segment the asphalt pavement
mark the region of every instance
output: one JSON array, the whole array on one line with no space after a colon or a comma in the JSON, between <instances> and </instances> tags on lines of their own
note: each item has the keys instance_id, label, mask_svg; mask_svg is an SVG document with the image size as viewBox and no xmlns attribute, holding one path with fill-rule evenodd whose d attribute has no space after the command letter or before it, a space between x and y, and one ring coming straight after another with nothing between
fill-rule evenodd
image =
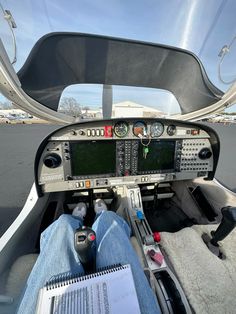
<instances>
[{"instance_id":1,"label":"asphalt pavement","mask_svg":"<svg viewBox=\"0 0 236 314\"><path fill-rule=\"evenodd\" d=\"M220 139L220 157L218 163L216 172L215 177L219 182L230 190L236 193L236 124L226 125L221 124L217 123L207 124L211 127L216 131Z\"/></svg>"},{"instance_id":2,"label":"asphalt pavement","mask_svg":"<svg viewBox=\"0 0 236 314\"><path fill-rule=\"evenodd\" d=\"M54 130L61 126L55 125L46 125L40 124L38 125L0 125L0 236L6 230L22 209L34 180L33 173L34 157L41 140ZM217 131L221 142L221 150L216 177L220 183L224 185L228 188L236 192L236 168L235 164L236 160L236 125L208 124Z\"/></svg>"},{"instance_id":3,"label":"asphalt pavement","mask_svg":"<svg viewBox=\"0 0 236 314\"><path fill-rule=\"evenodd\" d=\"M19 213L24 205L34 180L34 173L33 169L34 165L34 159L36 151L42 139L58 127L60 126L37 124L28 125L22 124L0 125L0 236L10 225Z\"/></svg>"}]
</instances>

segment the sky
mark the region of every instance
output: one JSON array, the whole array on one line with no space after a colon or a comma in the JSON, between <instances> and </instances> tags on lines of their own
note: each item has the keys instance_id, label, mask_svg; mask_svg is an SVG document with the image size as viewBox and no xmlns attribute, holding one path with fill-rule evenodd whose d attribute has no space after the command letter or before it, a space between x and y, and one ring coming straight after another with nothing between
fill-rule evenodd
<instances>
[{"instance_id":1,"label":"sky","mask_svg":"<svg viewBox=\"0 0 236 314\"><path fill-rule=\"evenodd\" d=\"M148 0L144 1L136 0L73 0L69 1L63 0L0 0L3 7L10 10L17 24L15 32L17 43L17 62L15 66L16 72L21 68L36 41L45 34L54 31L67 31L98 34L170 45L190 50L200 58L211 81L224 92L231 86L220 82L218 75L218 66L220 59L218 55L223 46L230 43L236 34L236 21L235 17L236 7L236 0ZM222 80L231 81L236 78L236 39L231 50L223 60L221 68ZM98 106L101 96L101 86L96 86L89 90L87 86L78 88L77 100L85 105L90 103ZM13 48L7 27L0 18L0 35L11 57L13 54ZM147 103L153 102L154 97L158 101L159 97L153 96L156 91L144 91L139 93L139 98L134 97L136 102L145 98ZM120 88L117 99L122 99L127 96L127 91ZM173 105L173 112L177 107L176 102L172 97L170 101ZM75 95L75 87L67 91L68 95ZM137 91L129 89L130 93L135 95ZM166 99L162 92L161 96L165 103Z\"/></svg>"}]
</instances>

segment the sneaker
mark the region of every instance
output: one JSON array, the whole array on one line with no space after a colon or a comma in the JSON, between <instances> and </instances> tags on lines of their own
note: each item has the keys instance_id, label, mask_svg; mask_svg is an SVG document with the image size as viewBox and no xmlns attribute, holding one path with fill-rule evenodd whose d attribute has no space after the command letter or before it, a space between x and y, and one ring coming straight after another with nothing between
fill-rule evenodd
<instances>
[{"instance_id":1,"label":"sneaker","mask_svg":"<svg viewBox=\"0 0 236 314\"><path fill-rule=\"evenodd\" d=\"M73 216L81 218L83 220L86 215L87 211L87 207L85 203L81 202L79 202L73 210L72 214Z\"/></svg>"},{"instance_id":2,"label":"sneaker","mask_svg":"<svg viewBox=\"0 0 236 314\"><path fill-rule=\"evenodd\" d=\"M100 214L102 212L107 210L107 206L105 202L101 199L96 199L94 203L94 210L96 214Z\"/></svg>"}]
</instances>

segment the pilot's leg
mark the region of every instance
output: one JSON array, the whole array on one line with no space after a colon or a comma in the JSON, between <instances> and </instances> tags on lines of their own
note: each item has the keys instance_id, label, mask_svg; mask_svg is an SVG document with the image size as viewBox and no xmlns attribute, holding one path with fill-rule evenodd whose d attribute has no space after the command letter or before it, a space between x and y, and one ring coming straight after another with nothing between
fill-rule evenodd
<instances>
[{"instance_id":1,"label":"pilot's leg","mask_svg":"<svg viewBox=\"0 0 236 314\"><path fill-rule=\"evenodd\" d=\"M103 267L118 263L131 265L133 275L137 293L142 314L143 313L161 313L154 294L149 285L137 256L130 242L130 229L125 220L113 212L109 211L103 211L94 223L93 228L96 233L97 239L97 268Z\"/></svg>"},{"instance_id":2,"label":"pilot's leg","mask_svg":"<svg viewBox=\"0 0 236 314\"><path fill-rule=\"evenodd\" d=\"M40 253L31 273L27 281L26 288L19 308L18 313L35 313L35 310L38 296L38 292L52 276L66 272L79 273L84 273L83 268L74 249L74 230L82 225L82 219L74 217L70 215L62 215L42 233L40 243Z\"/></svg>"}]
</instances>

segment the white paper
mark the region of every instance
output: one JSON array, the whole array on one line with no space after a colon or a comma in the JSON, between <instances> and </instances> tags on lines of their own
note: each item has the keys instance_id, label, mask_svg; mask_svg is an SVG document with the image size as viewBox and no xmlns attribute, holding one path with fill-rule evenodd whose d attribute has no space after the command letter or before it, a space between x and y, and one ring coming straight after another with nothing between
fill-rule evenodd
<instances>
[{"instance_id":1,"label":"white paper","mask_svg":"<svg viewBox=\"0 0 236 314\"><path fill-rule=\"evenodd\" d=\"M72 284L63 286L50 290L42 289L39 297L37 313L44 314L68 314L72 313L85 314L105 314L140 313L138 301L130 265L125 265L123 269L120 269L100 275L84 280L82 280Z\"/></svg>"}]
</instances>

